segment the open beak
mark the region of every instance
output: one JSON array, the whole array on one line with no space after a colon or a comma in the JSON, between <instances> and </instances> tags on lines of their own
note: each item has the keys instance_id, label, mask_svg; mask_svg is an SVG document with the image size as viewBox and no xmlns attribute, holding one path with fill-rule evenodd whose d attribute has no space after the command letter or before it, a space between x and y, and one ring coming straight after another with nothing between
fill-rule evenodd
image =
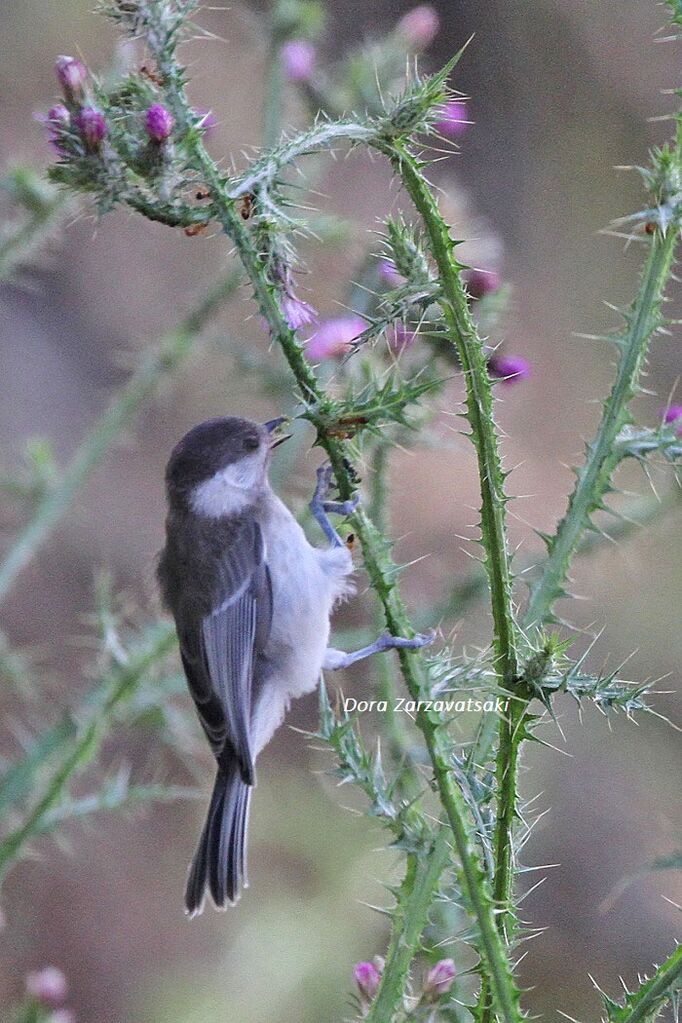
<instances>
[{"instance_id":1,"label":"open beak","mask_svg":"<svg viewBox=\"0 0 682 1023\"><path fill-rule=\"evenodd\" d=\"M263 425L267 431L271 434L288 421L286 417L278 417L278 418L265 422ZM287 440L293 435L290 434L284 434L277 437L270 443L270 450L272 450Z\"/></svg>"}]
</instances>

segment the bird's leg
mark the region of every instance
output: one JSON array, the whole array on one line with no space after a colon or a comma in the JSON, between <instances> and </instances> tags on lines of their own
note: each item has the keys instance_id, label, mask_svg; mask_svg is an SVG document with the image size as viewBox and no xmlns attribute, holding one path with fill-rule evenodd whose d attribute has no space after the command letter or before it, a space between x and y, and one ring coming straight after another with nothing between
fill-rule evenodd
<instances>
[{"instance_id":1,"label":"bird's leg","mask_svg":"<svg viewBox=\"0 0 682 1023\"><path fill-rule=\"evenodd\" d=\"M345 546L343 540L336 531L328 517L330 513L348 516L355 510L360 500L359 495L346 502L336 502L326 500L330 490L332 475L332 468L330 464L326 464L317 469L317 485L310 506L311 512L334 548Z\"/></svg>"},{"instance_id":2,"label":"bird's leg","mask_svg":"<svg viewBox=\"0 0 682 1023\"><path fill-rule=\"evenodd\" d=\"M410 639L399 637L395 637L388 633L383 634L371 644L356 651L347 653L333 648L327 648L323 665L323 670L336 670L345 668L376 653L383 652L393 649L418 649L432 643L435 637L435 632L420 634Z\"/></svg>"}]
</instances>

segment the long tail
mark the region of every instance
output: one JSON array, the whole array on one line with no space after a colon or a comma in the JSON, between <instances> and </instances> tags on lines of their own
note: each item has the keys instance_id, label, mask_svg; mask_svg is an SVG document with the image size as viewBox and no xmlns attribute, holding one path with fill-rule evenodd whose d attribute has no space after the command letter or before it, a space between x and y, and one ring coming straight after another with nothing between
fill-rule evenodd
<instances>
[{"instance_id":1,"label":"long tail","mask_svg":"<svg viewBox=\"0 0 682 1023\"><path fill-rule=\"evenodd\" d=\"M234 903L239 897L242 888L246 883L246 850L248 815L251 789L242 779L237 760L225 770L218 769L207 817L199 843L191 865L185 893L185 904L188 915L193 916L202 911L207 885L216 908L225 908L227 903Z\"/></svg>"}]
</instances>

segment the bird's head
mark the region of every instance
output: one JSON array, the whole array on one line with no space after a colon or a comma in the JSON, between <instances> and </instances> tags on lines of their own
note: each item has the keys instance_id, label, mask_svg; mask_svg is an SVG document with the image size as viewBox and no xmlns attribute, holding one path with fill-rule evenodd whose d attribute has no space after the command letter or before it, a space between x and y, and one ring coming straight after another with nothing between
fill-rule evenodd
<instances>
[{"instance_id":1,"label":"bird's head","mask_svg":"<svg viewBox=\"0 0 682 1023\"><path fill-rule=\"evenodd\" d=\"M270 451L287 437L275 433L285 420L281 418L261 424L236 417L224 417L206 421L192 428L178 443L172 453L166 468L166 485L170 507L192 511L202 516L216 518L240 514L258 500L267 486L267 475Z\"/></svg>"}]
</instances>

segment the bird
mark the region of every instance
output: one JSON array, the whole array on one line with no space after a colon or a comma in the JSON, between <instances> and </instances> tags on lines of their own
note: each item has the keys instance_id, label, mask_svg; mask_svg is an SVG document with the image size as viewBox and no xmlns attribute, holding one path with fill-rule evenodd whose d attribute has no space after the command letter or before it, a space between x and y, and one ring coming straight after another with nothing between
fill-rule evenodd
<instances>
[{"instance_id":1,"label":"bird","mask_svg":"<svg viewBox=\"0 0 682 1023\"><path fill-rule=\"evenodd\" d=\"M235 903L247 885L246 851L250 798L256 782L256 759L283 721L292 699L315 690L324 669L343 668L382 649L423 646L432 636L396 637L386 634L363 649L348 654L328 646L332 610L354 591L352 553L332 525L328 514L352 515L359 501L328 501L333 472L328 464L318 468L316 488L310 507L329 542L327 549L313 546L291 512L270 487L268 472L273 450L290 436L279 432L284 416L261 424L232 415L208 420L190 429L173 448L165 472L167 505L166 538L156 568L162 603L174 618L185 676L200 722L216 762L216 776L206 819L190 868L185 889L185 911L191 917L202 912L207 891L218 910Z\"/></svg>"}]
</instances>

